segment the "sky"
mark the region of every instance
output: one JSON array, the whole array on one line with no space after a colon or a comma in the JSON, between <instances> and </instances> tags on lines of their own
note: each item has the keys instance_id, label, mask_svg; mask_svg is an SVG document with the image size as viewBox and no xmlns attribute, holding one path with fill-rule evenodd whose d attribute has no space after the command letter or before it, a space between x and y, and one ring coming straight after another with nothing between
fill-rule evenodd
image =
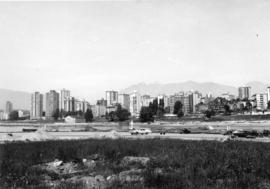
<instances>
[{"instance_id":1,"label":"sky","mask_svg":"<svg viewBox=\"0 0 270 189\"><path fill-rule=\"evenodd\" d=\"M203 0L182 0L168 1L158 0L152 1L144 0L130 1L119 1L48 2L0 2L0 88L18 90L30 92L37 91L45 92L51 89L57 89L66 88L71 90L72 95L85 98L91 101L104 97L106 90L120 90L140 82L151 83L175 83L190 80L200 82L215 82L234 86L238 86L254 80L269 83L270 79L270 2L266 0Z\"/></svg>"}]
</instances>

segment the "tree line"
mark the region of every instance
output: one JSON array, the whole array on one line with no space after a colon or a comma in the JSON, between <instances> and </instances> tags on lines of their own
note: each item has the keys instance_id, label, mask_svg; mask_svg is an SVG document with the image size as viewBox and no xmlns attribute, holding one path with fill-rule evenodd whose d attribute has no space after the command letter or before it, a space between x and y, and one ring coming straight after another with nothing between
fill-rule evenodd
<instances>
[{"instance_id":1,"label":"tree line","mask_svg":"<svg viewBox=\"0 0 270 189\"><path fill-rule=\"evenodd\" d=\"M164 107L164 99L160 99L158 103L158 99L157 98L152 101L151 103L150 101L149 106L144 106L141 108L139 117L141 122L153 122L155 118L158 119L162 119L165 113L169 113L170 111L170 107ZM177 115L180 119L183 115L184 117L183 107L183 103L182 105L181 101L176 101L174 105L173 114Z\"/></svg>"}]
</instances>

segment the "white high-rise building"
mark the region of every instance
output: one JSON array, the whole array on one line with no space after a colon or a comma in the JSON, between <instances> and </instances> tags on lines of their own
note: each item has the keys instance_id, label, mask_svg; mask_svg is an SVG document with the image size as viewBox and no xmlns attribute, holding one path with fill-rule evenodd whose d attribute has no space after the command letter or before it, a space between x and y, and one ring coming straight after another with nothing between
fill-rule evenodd
<instances>
[{"instance_id":1,"label":"white high-rise building","mask_svg":"<svg viewBox=\"0 0 270 189\"><path fill-rule=\"evenodd\" d=\"M140 93L139 93L136 91L135 91L131 94L130 95L130 112L132 116L138 116L140 112L141 106L141 97Z\"/></svg>"},{"instance_id":2,"label":"white high-rise building","mask_svg":"<svg viewBox=\"0 0 270 189\"><path fill-rule=\"evenodd\" d=\"M256 95L256 100L257 110L263 110L261 111L266 110L267 110L268 99L267 94L263 93L259 93L257 94Z\"/></svg>"},{"instance_id":3,"label":"white high-rise building","mask_svg":"<svg viewBox=\"0 0 270 189\"><path fill-rule=\"evenodd\" d=\"M13 104L9 101L6 102L6 107L5 111L8 115L13 109Z\"/></svg>"},{"instance_id":4,"label":"white high-rise building","mask_svg":"<svg viewBox=\"0 0 270 189\"><path fill-rule=\"evenodd\" d=\"M202 96L202 94L198 92L194 92L190 94L190 113L196 113L196 105L200 103Z\"/></svg>"},{"instance_id":5,"label":"white high-rise building","mask_svg":"<svg viewBox=\"0 0 270 189\"><path fill-rule=\"evenodd\" d=\"M268 96L267 101L270 101L270 87L267 87L267 98Z\"/></svg>"},{"instance_id":6,"label":"white high-rise building","mask_svg":"<svg viewBox=\"0 0 270 189\"><path fill-rule=\"evenodd\" d=\"M241 99L246 99L244 98L250 99L251 95L251 87L239 87L238 90L240 100Z\"/></svg>"},{"instance_id":7,"label":"white high-rise building","mask_svg":"<svg viewBox=\"0 0 270 189\"><path fill-rule=\"evenodd\" d=\"M85 113L88 108L90 109L91 108L89 102L87 102L87 101L83 99L84 100L76 99L75 100L75 111L81 111Z\"/></svg>"},{"instance_id":8,"label":"white high-rise building","mask_svg":"<svg viewBox=\"0 0 270 189\"><path fill-rule=\"evenodd\" d=\"M62 89L60 92L59 106L59 110L66 111L68 111L68 105L67 105L69 97L70 97L70 91L65 89Z\"/></svg>"},{"instance_id":9,"label":"white high-rise building","mask_svg":"<svg viewBox=\"0 0 270 189\"><path fill-rule=\"evenodd\" d=\"M116 91L106 91L106 96L107 106L113 106L117 104L118 102L118 92Z\"/></svg>"},{"instance_id":10,"label":"white high-rise building","mask_svg":"<svg viewBox=\"0 0 270 189\"><path fill-rule=\"evenodd\" d=\"M33 119L40 119L42 117L43 109L43 95L38 92L33 92L35 93L31 94L31 107L30 118Z\"/></svg>"},{"instance_id":11,"label":"white high-rise building","mask_svg":"<svg viewBox=\"0 0 270 189\"><path fill-rule=\"evenodd\" d=\"M160 102L160 100L163 99L164 105L164 107L167 107L169 104L169 100L168 96L167 96L163 94L162 95L158 95L157 99L159 104Z\"/></svg>"}]
</instances>

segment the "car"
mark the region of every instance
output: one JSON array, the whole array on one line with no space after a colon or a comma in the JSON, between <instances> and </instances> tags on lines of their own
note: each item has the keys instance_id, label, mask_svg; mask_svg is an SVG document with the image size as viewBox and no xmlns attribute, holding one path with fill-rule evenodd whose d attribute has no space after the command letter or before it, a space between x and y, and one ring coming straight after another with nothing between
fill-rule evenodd
<instances>
[{"instance_id":1,"label":"car","mask_svg":"<svg viewBox=\"0 0 270 189\"><path fill-rule=\"evenodd\" d=\"M185 128L181 129L179 131L180 134L188 134L192 132L188 129L186 128Z\"/></svg>"},{"instance_id":2,"label":"car","mask_svg":"<svg viewBox=\"0 0 270 189\"><path fill-rule=\"evenodd\" d=\"M140 135L138 134L142 135L146 135L152 133L152 131L151 130L147 128L143 128L137 129L134 128L130 131L131 135Z\"/></svg>"},{"instance_id":3,"label":"car","mask_svg":"<svg viewBox=\"0 0 270 189\"><path fill-rule=\"evenodd\" d=\"M233 131L232 135L238 137L253 138L255 138L261 136L260 132L259 132L255 130L235 130L237 131Z\"/></svg>"}]
</instances>

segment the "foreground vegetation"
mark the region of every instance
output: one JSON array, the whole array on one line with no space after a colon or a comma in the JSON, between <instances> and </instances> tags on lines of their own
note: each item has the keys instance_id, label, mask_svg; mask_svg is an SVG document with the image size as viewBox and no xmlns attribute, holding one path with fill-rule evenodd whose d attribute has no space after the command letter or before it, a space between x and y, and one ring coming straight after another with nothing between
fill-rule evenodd
<instances>
[{"instance_id":1,"label":"foreground vegetation","mask_svg":"<svg viewBox=\"0 0 270 189\"><path fill-rule=\"evenodd\" d=\"M120 159L126 156L139 156L150 157L150 161L144 170L143 174L144 180L142 185L120 185L116 183L112 188L216 188L270 188L270 145L265 143L243 142L236 142L230 141L222 143L214 141L191 141L151 139L147 140L114 140L108 139L100 140L90 139L92 140L70 141L57 141L26 143L12 143L0 145L0 186L4 188L16 188L20 187L27 188L47 188L44 186L40 185L41 176L43 172L39 170L33 169L33 165L50 162L57 158L65 162L78 160L94 154L102 155L107 163L99 167L100 172L109 170L113 173L117 173L126 168L120 166ZM62 184L63 188L79 188L79 185L75 186ZM161 174L156 173L157 169L161 170Z\"/></svg>"}]
</instances>

